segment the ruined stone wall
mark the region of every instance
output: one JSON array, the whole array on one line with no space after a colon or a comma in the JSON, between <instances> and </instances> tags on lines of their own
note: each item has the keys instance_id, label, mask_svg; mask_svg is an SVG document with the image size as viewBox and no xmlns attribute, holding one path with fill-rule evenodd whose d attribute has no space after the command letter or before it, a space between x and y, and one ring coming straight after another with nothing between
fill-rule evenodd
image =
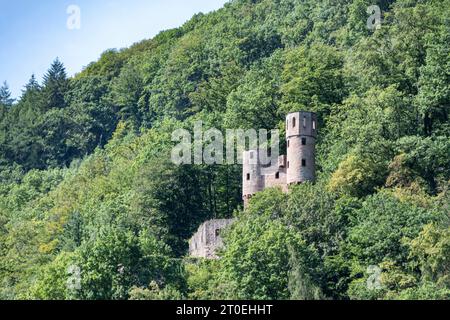
<instances>
[{"instance_id":1,"label":"ruined stone wall","mask_svg":"<svg viewBox=\"0 0 450 320\"><path fill-rule=\"evenodd\" d=\"M223 246L223 242L220 236L220 232L234 222L234 219L216 219L207 221L200 226L198 230L189 241L189 250L190 256L200 258L214 259L217 258L216 254L217 250Z\"/></svg>"},{"instance_id":2,"label":"ruined stone wall","mask_svg":"<svg viewBox=\"0 0 450 320\"><path fill-rule=\"evenodd\" d=\"M264 174L264 188L279 187L285 192L287 192L287 178L286 169L284 168L273 168L269 171L262 174Z\"/></svg>"}]
</instances>

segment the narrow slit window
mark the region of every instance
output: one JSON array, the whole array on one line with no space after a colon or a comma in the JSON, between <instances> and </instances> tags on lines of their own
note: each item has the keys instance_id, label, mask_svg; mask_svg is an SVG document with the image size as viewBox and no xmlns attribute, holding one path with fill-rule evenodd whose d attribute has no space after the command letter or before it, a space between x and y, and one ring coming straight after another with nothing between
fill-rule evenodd
<instances>
[{"instance_id":1,"label":"narrow slit window","mask_svg":"<svg viewBox=\"0 0 450 320\"><path fill-rule=\"evenodd\" d=\"M217 238L220 234L220 229L216 229L215 231L215 235Z\"/></svg>"},{"instance_id":2,"label":"narrow slit window","mask_svg":"<svg viewBox=\"0 0 450 320\"><path fill-rule=\"evenodd\" d=\"M306 145L307 141L306 138L302 138L302 145Z\"/></svg>"},{"instance_id":3,"label":"narrow slit window","mask_svg":"<svg viewBox=\"0 0 450 320\"><path fill-rule=\"evenodd\" d=\"M248 172L247 177L247 181L250 180L250 174Z\"/></svg>"},{"instance_id":4,"label":"narrow slit window","mask_svg":"<svg viewBox=\"0 0 450 320\"><path fill-rule=\"evenodd\" d=\"M290 140L288 140L287 142L287 146L289 149L290 145Z\"/></svg>"},{"instance_id":5,"label":"narrow slit window","mask_svg":"<svg viewBox=\"0 0 450 320\"><path fill-rule=\"evenodd\" d=\"M296 126L296 119L294 116L293 121L293 128L297 127Z\"/></svg>"},{"instance_id":6,"label":"narrow slit window","mask_svg":"<svg viewBox=\"0 0 450 320\"><path fill-rule=\"evenodd\" d=\"M288 160L287 164L287 168L291 167L290 166L290 162Z\"/></svg>"},{"instance_id":7,"label":"narrow slit window","mask_svg":"<svg viewBox=\"0 0 450 320\"><path fill-rule=\"evenodd\" d=\"M307 120L305 116L303 119L303 127L306 128L307 124Z\"/></svg>"},{"instance_id":8,"label":"narrow slit window","mask_svg":"<svg viewBox=\"0 0 450 320\"><path fill-rule=\"evenodd\" d=\"M306 159L302 159L302 166L305 167L306 167Z\"/></svg>"},{"instance_id":9,"label":"narrow slit window","mask_svg":"<svg viewBox=\"0 0 450 320\"><path fill-rule=\"evenodd\" d=\"M315 119L312 123L312 126L313 130L316 130L316 123Z\"/></svg>"},{"instance_id":10,"label":"narrow slit window","mask_svg":"<svg viewBox=\"0 0 450 320\"><path fill-rule=\"evenodd\" d=\"M275 175L275 178L278 179L280 178L280 174L278 171Z\"/></svg>"}]
</instances>

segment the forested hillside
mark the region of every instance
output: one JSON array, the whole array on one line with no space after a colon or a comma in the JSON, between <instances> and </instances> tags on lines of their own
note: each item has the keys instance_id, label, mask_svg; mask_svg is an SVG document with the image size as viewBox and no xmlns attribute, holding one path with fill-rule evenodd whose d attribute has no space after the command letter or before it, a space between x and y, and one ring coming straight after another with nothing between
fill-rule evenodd
<instances>
[{"instance_id":1,"label":"forested hillside","mask_svg":"<svg viewBox=\"0 0 450 320\"><path fill-rule=\"evenodd\" d=\"M450 119L450 0L233 0L214 13L197 15L178 29L169 30L123 50L109 50L74 77L68 77L61 61L55 60L42 82L32 76L18 101L11 100L6 84L0 91L0 299L450 299ZM286 113L301 110L318 113L317 182L299 185L286 194L275 188L256 194L245 211L242 207L240 165L174 165L170 160L172 131L182 128L192 131L194 122L202 119L205 128L278 128L283 131ZM225 247L219 260L199 261L187 257L187 241L206 219L237 217L236 223L225 233ZM383 12L381 28L367 29L367 7L378 4Z\"/></svg>"}]
</instances>

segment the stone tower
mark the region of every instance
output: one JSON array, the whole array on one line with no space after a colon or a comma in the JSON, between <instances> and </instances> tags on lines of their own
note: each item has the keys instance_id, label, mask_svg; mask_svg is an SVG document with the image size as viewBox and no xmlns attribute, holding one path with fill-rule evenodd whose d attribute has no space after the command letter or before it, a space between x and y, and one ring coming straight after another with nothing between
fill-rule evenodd
<instances>
[{"instance_id":1,"label":"stone tower","mask_svg":"<svg viewBox=\"0 0 450 320\"><path fill-rule=\"evenodd\" d=\"M243 195L244 207L246 207L251 197L258 192L271 187L281 187L283 192L287 192L290 185L297 184L308 181L315 181L315 148L317 133L317 117L315 113L302 111L288 114L286 118L286 131L287 155L279 156L277 163L271 163L269 167L261 165L261 159L260 150L252 150L243 152Z\"/></svg>"},{"instance_id":2,"label":"stone tower","mask_svg":"<svg viewBox=\"0 0 450 320\"><path fill-rule=\"evenodd\" d=\"M315 148L317 133L317 117L315 113L309 112L295 112L287 115L286 120L287 163L287 182L286 180L287 185L297 184L307 181L315 181Z\"/></svg>"},{"instance_id":3,"label":"stone tower","mask_svg":"<svg viewBox=\"0 0 450 320\"><path fill-rule=\"evenodd\" d=\"M261 168L259 158L259 150L251 150L249 151L244 151L243 156L243 181L242 185L243 189L243 196L244 204L246 205L249 199L256 193L263 190L264 186L262 179L261 172Z\"/></svg>"}]
</instances>

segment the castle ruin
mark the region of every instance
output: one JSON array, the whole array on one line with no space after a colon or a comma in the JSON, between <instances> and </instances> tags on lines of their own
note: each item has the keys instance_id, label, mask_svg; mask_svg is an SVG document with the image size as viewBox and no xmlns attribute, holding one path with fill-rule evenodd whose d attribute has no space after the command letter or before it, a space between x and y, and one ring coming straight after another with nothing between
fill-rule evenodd
<instances>
[{"instance_id":1,"label":"castle ruin","mask_svg":"<svg viewBox=\"0 0 450 320\"><path fill-rule=\"evenodd\" d=\"M244 152L243 157L242 194L245 208L253 195L267 188L274 187L280 187L284 192L288 192L289 186L315 180L315 149L317 134L317 117L315 113L302 111L288 114L286 118L286 135L287 151L286 155L279 156L277 163L266 166L262 165L260 159L262 150L250 150ZM220 236L220 231L234 222L234 219L222 219L220 220L210 220L201 225L196 234L190 239L189 246L189 252L192 257L215 259L217 250L224 245Z\"/></svg>"},{"instance_id":2,"label":"castle ruin","mask_svg":"<svg viewBox=\"0 0 450 320\"><path fill-rule=\"evenodd\" d=\"M251 197L258 192L271 187L280 187L286 193L290 185L292 185L315 180L315 149L317 133L317 117L315 113L309 112L295 112L287 115L286 120L286 132L287 154L279 156L277 163L267 166L261 165L260 158L262 150L253 150L245 151L243 157L243 172L242 176L243 180L243 196L244 206L247 206Z\"/></svg>"}]
</instances>

